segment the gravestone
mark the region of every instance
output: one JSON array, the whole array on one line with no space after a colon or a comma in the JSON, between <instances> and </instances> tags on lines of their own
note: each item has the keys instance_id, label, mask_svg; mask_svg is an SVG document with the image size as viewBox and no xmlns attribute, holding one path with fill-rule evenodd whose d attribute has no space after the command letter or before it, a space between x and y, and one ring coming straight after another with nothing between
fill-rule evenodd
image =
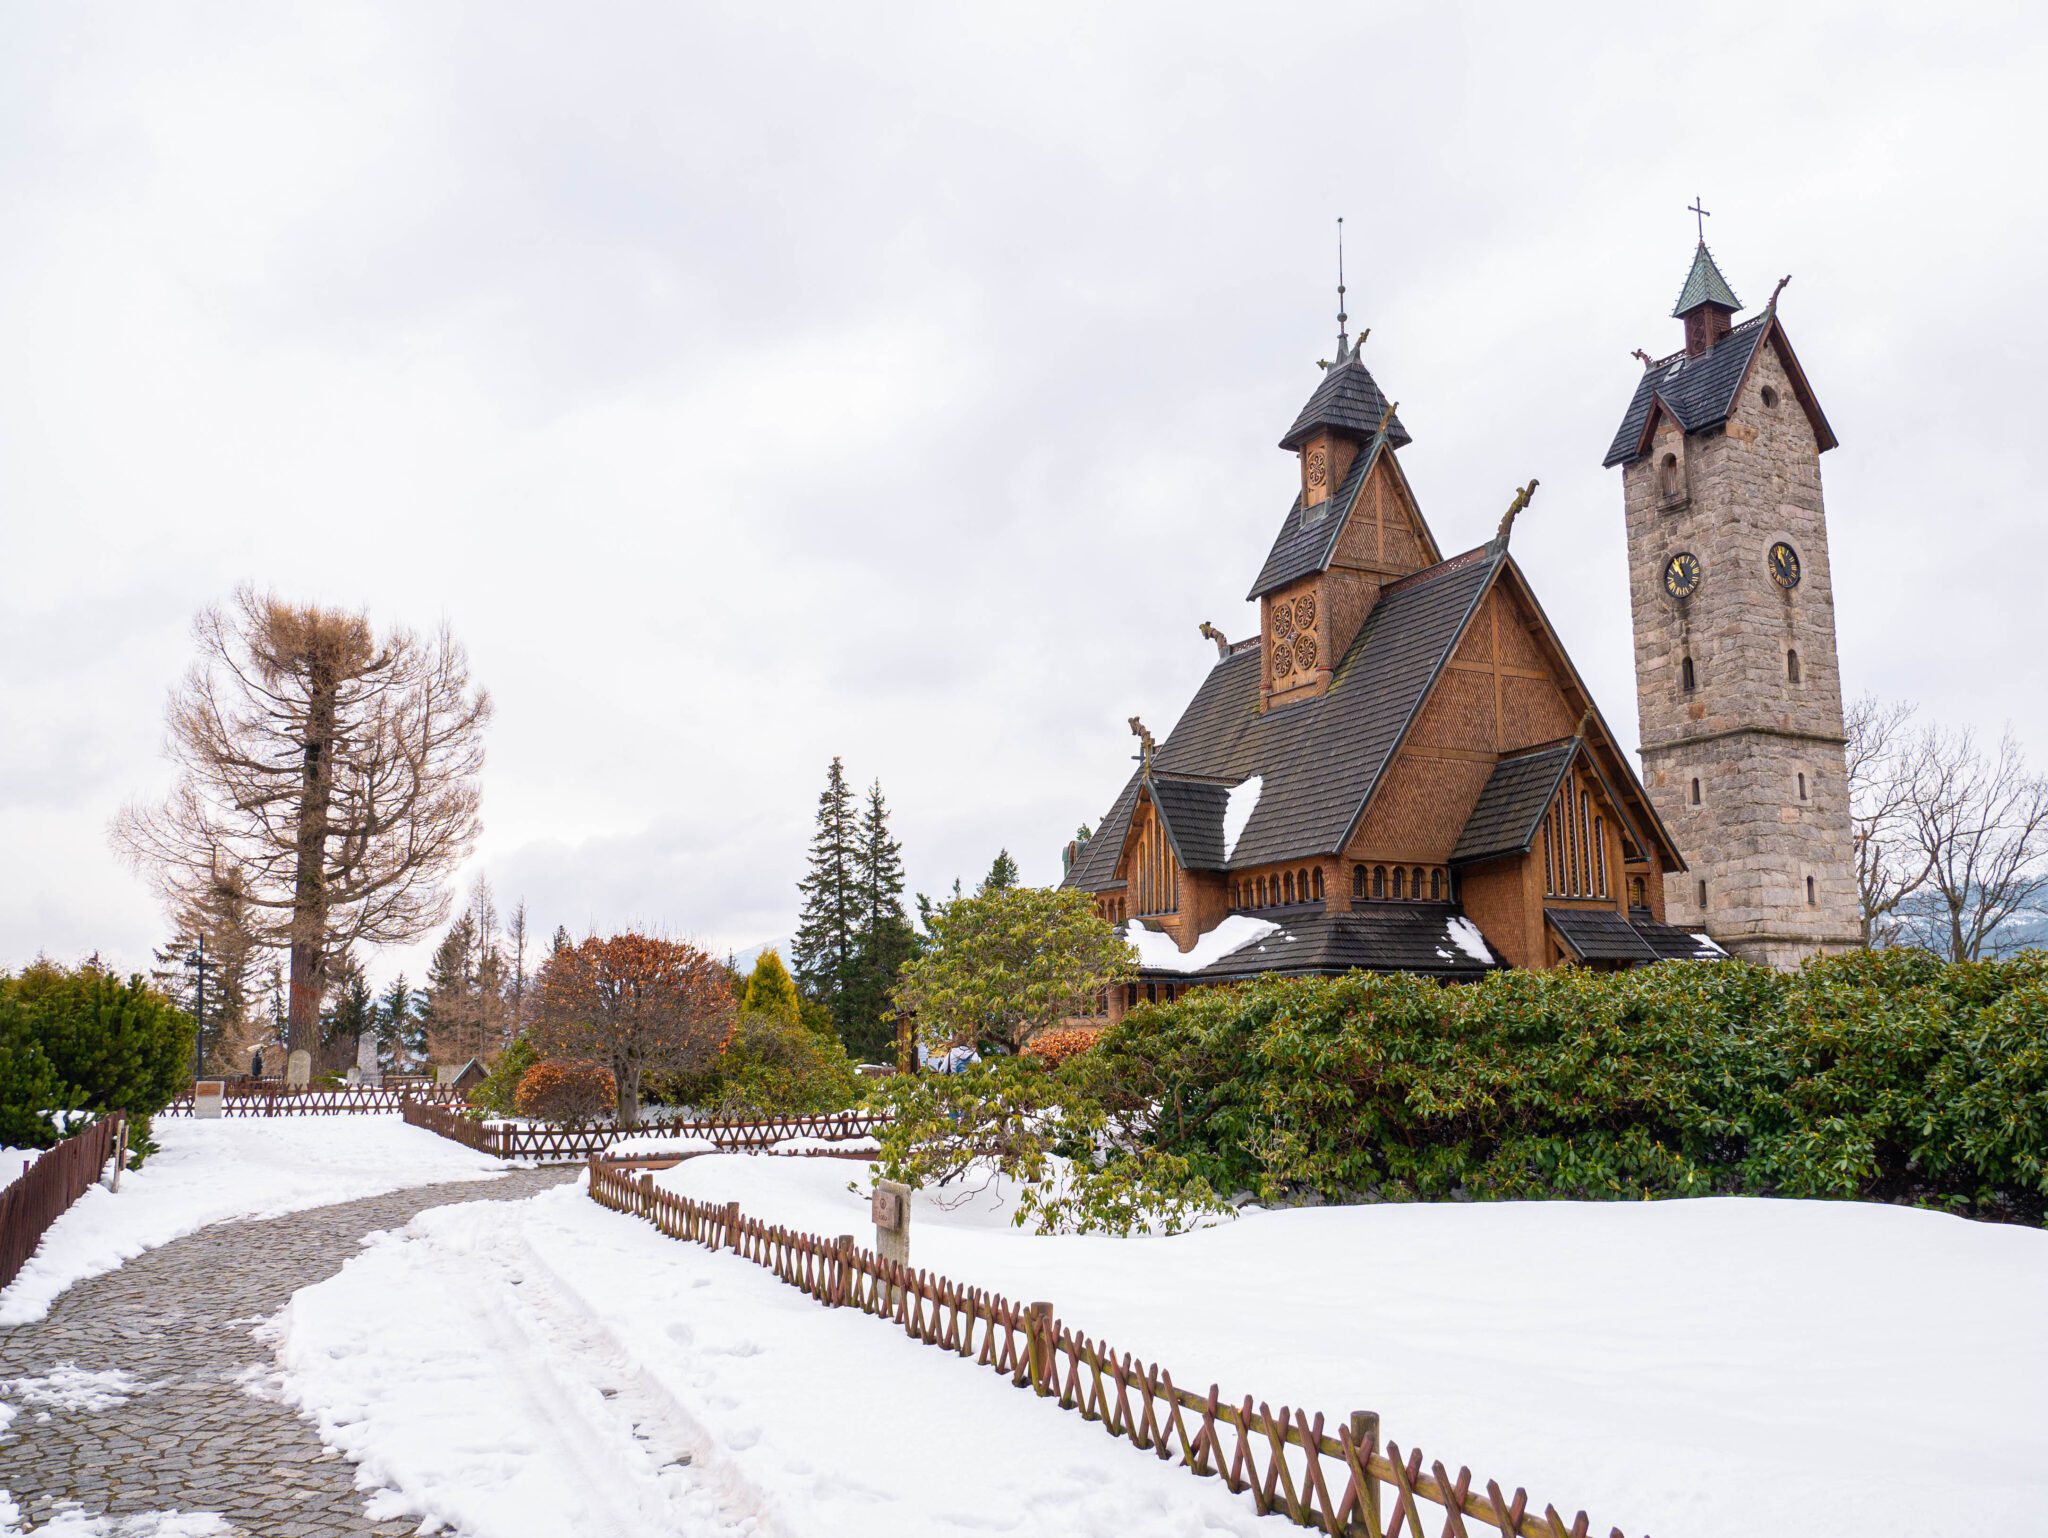
<instances>
[{"instance_id":1,"label":"gravestone","mask_svg":"<svg viewBox=\"0 0 2048 1538\"><path fill-rule=\"evenodd\" d=\"M359 1036L356 1065L357 1075L361 1083L373 1086L381 1085L381 1069L378 1058L378 1042L374 1033L366 1032Z\"/></svg>"},{"instance_id":2,"label":"gravestone","mask_svg":"<svg viewBox=\"0 0 2048 1538\"><path fill-rule=\"evenodd\" d=\"M194 1084L194 1119L217 1118L223 1115L224 1081L202 1079Z\"/></svg>"},{"instance_id":3,"label":"gravestone","mask_svg":"<svg viewBox=\"0 0 2048 1538\"><path fill-rule=\"evenodd\" d=\"M288 1090L305 1089L310 1081L312 1059L310 1052L304 1048L291 1051L287 1061L285 1085Z\"/></svg>"}]
</instances>

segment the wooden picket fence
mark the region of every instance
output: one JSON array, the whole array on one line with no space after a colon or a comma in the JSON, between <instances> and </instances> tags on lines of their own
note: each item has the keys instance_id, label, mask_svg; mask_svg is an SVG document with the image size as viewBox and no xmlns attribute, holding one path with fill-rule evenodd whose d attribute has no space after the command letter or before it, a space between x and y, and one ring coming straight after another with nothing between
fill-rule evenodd
<instances>
[{"instance_id":1,"label":"wooden picket fence","mask_svg":"<svg viewBox=\"0 0 2048 1538\"><path fill-rule=\"evenodd\" d=\"M696 1121L677 1119L645 1122L627 1132L609 1124L577 1127L560 1127L479 1121L447 1105L412 1101L401 1107L405 1121L496 1157L551 1163L577 1163L603 1154L618 1137L650 1134L695 1136L709 1139L728 1152L762 1151L787 1138L812 1137L841 1141L873 1137L885 1124L885 1117L853 1112L798 1116L755 1121L719 1118Z\"/></svg>"},{"instance_id":2,"label":"wooden picket fence","mask_svg":"<svg viewBox=\"0 0 2048 1538\"><path fill-rule=\"evenodd\" d=\"M227 1081L222 1096L222 1115L229 1117L266 1117L295 1115L392 1114L414 1104L459 1106L467 1104L466 1089L417 1083L393 1086L356 1085L348 1087L292 1090L275 1081ZM182 1091L161 1114L172 1116L190 1116L193 1112L193 1091Z\"/></svg>"},{"instance_id":3,"label":"wooden picket fence","mask_svg":"<svg viewBox=\"0 0 2048 1538\"><path fill-rule=\"evenodd\" d=\"M0 1288L12 1282L30 1259L48 1228L100 1177L108 1159L125 1148L123 1116L116 1112L50 1148L29 1164L22 1175L0 1191Z\"/></svg>"},{"instance_id":4,"label":"wooden picket fence","mask_svg":"<svg viewBox=\"0 0 2048 1538\"><path fill-rule=\"evenodd\" d=\"M737 1202L712 1205L665 1190L646 1176L590 1160L590 1195L601 1205L645 1219L672 1237L739 1254L829 1307L851 1307L894 1322L918 1341L948 1350L1129 1440L1134 1446L1250 1496L1255 1509L1328 1534L1373 1538L1425 1538L1425 1519L1446 1538L1471 1538L1476 1524L1516 1538L1588 1538L1589 1520L1582 1510L1569 1523L1553 1505L1534 1511L1523 1488L1508 1496L1494 1480L1477 1489L1472 1475L1381 1438L1378 1414L1358 1411L1334 1424L1298 1408L1224 1399L1214 1383L1205 1394L1177 1385L1169 1373L1072 1329L1055 1316L1051 1303L1024 1304L880 1257L847 1235L831 1239L774 1226L742 1213Z\"/></svg>"}]
</instances>

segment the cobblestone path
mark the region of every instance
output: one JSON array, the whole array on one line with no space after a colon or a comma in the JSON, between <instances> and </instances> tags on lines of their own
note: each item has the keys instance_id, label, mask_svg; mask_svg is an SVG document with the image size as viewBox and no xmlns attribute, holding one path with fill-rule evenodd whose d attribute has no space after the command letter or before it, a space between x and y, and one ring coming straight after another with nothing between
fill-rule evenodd
<instances>
[{"instance_id":1,"label":"cobblestone path","mask_svg":"<svg viewBox=\"0 0 2048 1538\"><path fill-rule=\"evenodd\" d=\"M41 1322L0 1329L0 1381L47 1377L69 1362L82 1372L123 1371L146 1388L122 1404L91 1410L38 1408L15 1393L1 1393L19 1412L0 1440L0 1488L11 1492L30 1531L50 1519L61 1502L76 1502L86 1516L121 1516L155 1511L218 1512L236 1533L262 1538L330 1538L413 1533L414 1521L369 1522L349 1464L325 1448L289 1407L249 1393L238 1380L251 1365L270 1365L271 1355L249 1333L300 1289L334 1274L373 1230L399 1228L425 1208L456 1202L521 1198L575 1177L575 1170L519 1171L498 1179L427 1186L268 1220L217 1225L145 1253L114 1272L73 1285Z\"/></svg>"}]
</instances>

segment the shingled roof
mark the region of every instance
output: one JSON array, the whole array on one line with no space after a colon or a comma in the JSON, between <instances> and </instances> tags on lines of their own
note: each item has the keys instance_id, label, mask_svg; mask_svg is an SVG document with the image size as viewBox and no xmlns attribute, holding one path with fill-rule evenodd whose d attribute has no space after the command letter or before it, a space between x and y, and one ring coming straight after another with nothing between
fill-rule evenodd
<instances>
[{"instance_id":1,"label":"shingled roof","mask_svg":"<svg viewBox=\"0 0 2048 1538\"><path fill-rule=\"evenodd\" d=\"M1225 869L1224 815L1230 787L1216 782L1154 777L1145 782L1183 868L1192 871Z\"/></svg>"},{"instance_id":2,"label":"shingled roof","mask_svg":"<svg viewBox=\"0 0 2048 1538\"><path fill-rule=\"evenodd\" d=\"M1264 975L1323 974L1353 969L1409 971L1449 978L1478 978L1500 966L1497 960L1483 959L1470 948L1475 931L1447 904L1390 903L1334 913L1317 906L1262 910L1258 917L1273 919L1281 926L1276 932L1249 943L1185 977L1188 982L1221 983ZM1467 939L1460 941L1452 925L1467 924Z\"/></svg>"},{"instance_id":3,"label":"shingled roof","mask_svg":"<svg viewBox=\"0 0 2048 1538\"><path fill-rule=\"evenodd\" d=\"M1691 434L1725 422L1734 408L1737 394L1773 317L1768 311L1734 327L1709 350L1692 358L1681 351L1646 368L1602 466L1609 467L1634 460L1642 453L1644 432L1654 403L1661 403L1685 433Z\"/></svg>"},{"instance_id":4,"label":"shingled roof","mask_svg":"<svg viewBox=\"0 0 2048 1538\"><path fill-rule=\"evenodd\" d=\"M1306 510L1298 494L1284 520L1247 600L1254 600L1301 577L1324 569L1330 562L1343 527L1386 441L1376 435L1366 451L1356 455L1336 493L1314 508Z\"/></svg>"},{"instance_id":5,"label":"shingled roof","mask_svg":"<svg viewBox=\"0 0 2048 1538\"><path fill-rule=\"evenodd\" d=\"M1697 247L1691 267L1672 314L1676 318L1703 304L1718 304L1732 311L1739 311L1742 307L1702 241Z\"/></svg>"},{"instance_id":6,"label":"shingled roof","mask_svg":"<svg viewBox=\"0 0 2048 1538\"><path fill-rule=\"evenodd\" d=\"M1506 556L1488 545L1388 585L1338 666L1326 694L1261 715L1258 708L1262 652L1252 647L1217 662L1180 719L1152 757L1154 779L1200 780L1228 788L1256 773L1264 778L1259 800L1224 869L1246 868L1293 858L1325 856L1340 850ZM1140 781L1134 774L1064 880L1066 885L1091 891L1111 889Z\"/></svg>"},{"instance_id":7,"label":"shingled roof","mask_svg":"<svg viewBox=\"0 0 2048 1538\"><path fill-rule=\"evenodd\" d=\"M1455 866L1528 851L1560 783L1580 747L1577 738L1498 761L1465 826L1449 861Z\"/></svg>"},{"instance_id":8,"label":"shingled roof","mask_svg":"<svg viewBox=\"0 0 2048 1538\"><path fill-rule=\"evenodd\" d=\"M1390 404L1361 360L1363 338L1341 361L1329 367L1279 446L1288 451L1298 450L1317 430L1328 427L1364 436L1375 434ZM1388 425L1388 439L1397 450L1412 440L1396 416Z\"/></svg>"}]
</instances>

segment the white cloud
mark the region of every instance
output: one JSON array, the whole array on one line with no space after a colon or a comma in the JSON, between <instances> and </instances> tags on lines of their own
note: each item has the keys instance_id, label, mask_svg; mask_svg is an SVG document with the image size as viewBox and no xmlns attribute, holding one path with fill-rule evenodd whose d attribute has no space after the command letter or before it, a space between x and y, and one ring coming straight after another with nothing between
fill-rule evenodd
<instances>
[{"instance_id":1,"label":"white cloud","mask_svg":"<svg viewBox=\"0 0 2048 1538\"><path fill-rule=\"evenodd\" d=\"M156 935L148 897L104 848L115 805L161 786L161 698L184 665L188 616L248 577L422 627L451 622L498 698L480 864L545 927L646 921L737 947L790 929L810 810L830 756L889 791L915 885L938 891L1009 846L1030 879L1049 879L1075 823L1097 818L1128 769L1130 713L1163 735L1212 656L1195 624L1249 629L1242 598L1294 484L1274 446L1330 348L1329 218L1348 215L1352 315L1417 441L1403 460L1447 549L1485 539L1516 484L1544 480L1515 548L1613 724L1626 733L1632 689L1618 478L1597 465L1635 377L1629 347L1666 348L1699 191L1723 268L1752 303L1789 269L1784 315L1844 444L1825 462L1846 678L1991 732L2007 717L2048 758L2048 716L1993 663L2031 648L2031 362L2045 338L2034 270L2048 215L2010 188L2015 148L2043 142L2043 22L2025 9L1954 17L1734 6L1716 15L1314 7L1253 19L1225 6L1164 11L615 7L570 21L557 7L500 5L106 13L50 8L10 16L0 67L0 537L0 868L0 959L94 949L139 963Z\"/></svg>"}]
</instances>

